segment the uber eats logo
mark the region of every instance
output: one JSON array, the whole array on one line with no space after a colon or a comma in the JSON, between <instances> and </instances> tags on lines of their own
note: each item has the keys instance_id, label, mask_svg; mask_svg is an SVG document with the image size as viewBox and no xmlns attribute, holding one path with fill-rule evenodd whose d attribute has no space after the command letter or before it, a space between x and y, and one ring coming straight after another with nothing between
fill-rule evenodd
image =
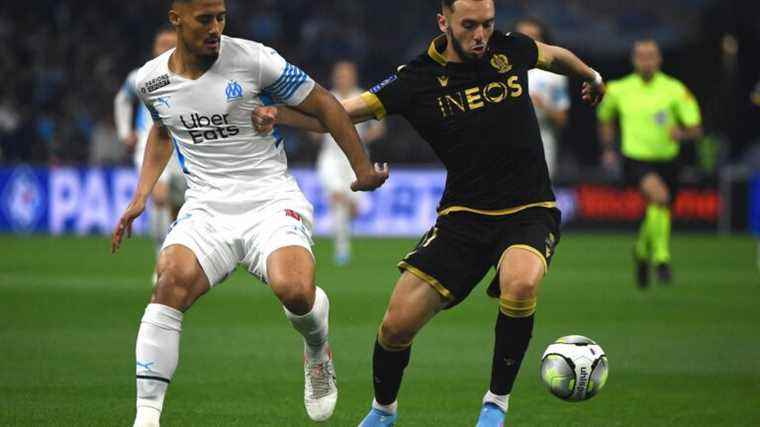
<instances>
[{"instance_id":1,"label":"uber eats logo","mask_svg":"<svg viewBox=\"0 0 760 427\"><path fill-rule=\"evenodd\" d=\"M439 97L437 99L438 106L441 113L444 118L469 111L474 111L483 108L488 104L499 104L510 98L518 98L524 94L524 89L520 82L518 76L512 76L504 81L497 81L489 83L481 87L475 87Z\"/></svg>"},{"instance_id":2,"label":"uber eats logo","mask_svg":"<svg viewBox=\"0 0 760 427\"><path fill-rule=\"evenodd\" d=\"M238 135L241 129L229 123L229 114L216 114L209 116L194 113L187 117L181 114L180 119L182 123L188 130L195 144L229 138Z\"/></svg>"}]
</instances>

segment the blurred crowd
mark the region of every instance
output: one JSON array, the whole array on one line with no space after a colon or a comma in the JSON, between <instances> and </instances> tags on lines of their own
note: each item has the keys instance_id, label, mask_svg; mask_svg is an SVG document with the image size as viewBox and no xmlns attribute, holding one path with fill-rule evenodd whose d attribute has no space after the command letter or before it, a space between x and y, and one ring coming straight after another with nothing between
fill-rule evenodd
<instances>
[{"instance_id":1,"label":"blurred crowd","mask_svg":"<svg viewBox=\"0 0 760 427\"><path fill-rule=\"evenodd\" d=\"M129 164L127 148L117 140L113 122L113 99L129 71L147 61L155 29L165 23L169 0L118 1L32 0L28 2L4 2L0 7L0 164L22 162L54 165ZM654 36L666 52L665 71L677 75L693 89L706 111L708 130L736 143L735 156L744 151L757 130L746 129L742 114L750 114L750 92L760 75L757 59L742 59L742 53L760 46L760 23L753 0L640 0L634 3L618 0L498 0L499 27L508 31L517 18L528 15L538 16L551 26L554 41L577 51L609 76L618 77L629 72L628 53L632 41L643 36ZM365 86L391 73L396 67L422 51L437 32L434 21L438 0L407 2L399 0L368 2L349 0L228 0L229 18L227 34L260 41L274 47L321 82L326 83L331 64L347 57L359 64ZM389 135L372 150L375 157L394 162L432 163L436 160L424 143L405 124L391 121ZM574 142L563 154L582 165L597 163L593 113L576 106L564 138ZM292 162L312 162L318 150L310 139L296 133L289 136L287 148Z\"/></svg>"}]
</instances>

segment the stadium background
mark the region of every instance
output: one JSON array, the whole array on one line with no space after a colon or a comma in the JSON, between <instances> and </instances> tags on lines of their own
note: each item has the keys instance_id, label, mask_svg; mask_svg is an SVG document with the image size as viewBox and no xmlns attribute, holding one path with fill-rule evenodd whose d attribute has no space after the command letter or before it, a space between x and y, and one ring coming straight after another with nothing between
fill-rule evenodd
<instances>
[{"instance_id":1,"label":"stadium background","mask_svg":"<svg viewBox=\"0 0 760 427\"><path fill-rule=\"evenodd\" d=\"M601 169L594 113L574 99L569 124L562 136L558 188L568 219L566 235L542 300L542 316L520 384L512 418L515 425L760 425L760 356L754 307L759 292L752 229L760 231L760 106L751 100L760 94L760 3L752 0L525 0L497 0L498 27L507 30L519 16L538 16L552 27L554 41L573 50L611 79L630 73L629 50L636 37L653 36L664 46L664 70L687 83L702 106L707 137L686 146L685 191L676 204L675 250L676 287L638 295L629 272L631 231L644 208L641 199L616 187L616 176ZM0 425L111 425L128 423L132 408L132 347L138 316L148 293L153 250L148 239L136 239L119 258L107 257L107 243L103 236L50 238L48 234L107 234L128 199L135 178L128 153L119 145L113 128L112 99L128 72L146 61L155 29L165 22L165 1L30 0L0 4L0 355ZM298 344L267 291L240 272L193 311L183 337L183 357L167 408L166 425L307 425L301 409ZM432 18L437 1L267 0L229 1L228 34L266 42L325 84L331 63L347 57L358 62L365 87L381 79L424 49L437 31ZM487 368L493 305L480 295L436 323L419 339L406 388L403 425L464 425L473 419ZM361 240L354 263L348 270L331 267L329 242L318 239L319 279L330 290L336 309L333 321L343 399L332 425L352 425L370 399L368 366L370 343L397 272L391 266L414 244L410 239ZM390 120L388 136L371 147L373 158L395 167L389 187L366 201L357 227L367 235L414 235L431 223L442 176L432 152L402 120ZM582 331L600 341L610 354L612 369L609 389L589 405L564 406L540 390L536 363L542 347L558 335ZM325 207L311 171L318 148L301 133L288 132L286 149L306 191L320 210ZM435 409L425 396L435 396Z\"/></svg>"}]
</instances>

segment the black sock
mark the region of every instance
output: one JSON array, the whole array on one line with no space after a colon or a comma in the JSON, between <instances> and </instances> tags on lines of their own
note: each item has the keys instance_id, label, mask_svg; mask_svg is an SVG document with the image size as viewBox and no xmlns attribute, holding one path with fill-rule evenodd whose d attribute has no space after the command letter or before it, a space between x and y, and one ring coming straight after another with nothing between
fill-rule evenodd
<instances>
[{"instance_id":1,"label":"black sock","mask_svg":"<svg viewBox=\"0 0 760 427\"><path fill-rule=\"evenodd\" d=\"M375 398L377 402L383 405L388 405L396 401L400 388L404 370L409 363L411 351L411 346L401 351L396 352L389 351L385 349L376 341L374 349L373 360L373 382L375 394Z\"/></svg>"},{"instance_id":2,"label":"black sock","mask_svg":"<svg viewBox=\"0 0 760 427\"><path fill-rule=\"evenodd\" d=\"M534 322L534 315L522 318L515 318L505 315L500 310L495 329L495 345L493 359L490 391L497 395L505 395L510 394L531 338Z\"/></svg>"}]
</instances>

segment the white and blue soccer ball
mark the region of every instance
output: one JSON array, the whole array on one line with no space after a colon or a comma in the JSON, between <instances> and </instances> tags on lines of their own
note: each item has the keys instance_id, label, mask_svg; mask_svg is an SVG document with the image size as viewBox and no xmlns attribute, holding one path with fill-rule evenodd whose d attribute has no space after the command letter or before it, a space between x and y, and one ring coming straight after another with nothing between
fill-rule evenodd
<instances>
[{"instance_id":1,"label":"white and blue soccer ball","mask_svg":"<svg viewBox=\"0 0 760 427\"><path fill-rule=\"evenodd\" d=\"M557 397L566 401L575 402L587 400L597 395L607 382L609 367L605 352L597 343L586 337L578 335L572 335L559 338L548 346L542 357L541 368L541 377L550 392Z\"/></svg>"}]
</instances>

